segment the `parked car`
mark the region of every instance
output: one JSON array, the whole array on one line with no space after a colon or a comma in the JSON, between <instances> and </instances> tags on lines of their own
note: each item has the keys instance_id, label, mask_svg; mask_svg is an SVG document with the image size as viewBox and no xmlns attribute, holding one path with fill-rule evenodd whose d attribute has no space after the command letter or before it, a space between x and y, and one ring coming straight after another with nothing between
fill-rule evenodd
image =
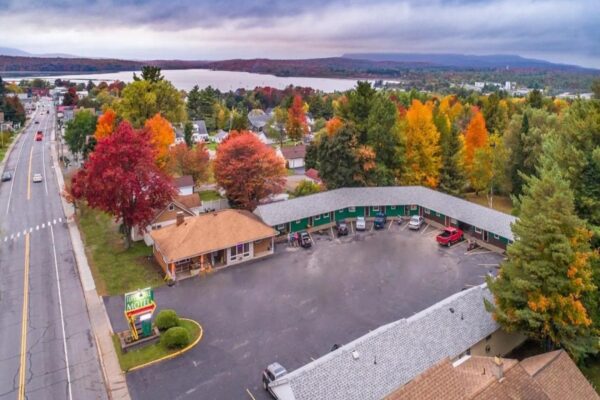
<instances>
[{"instance_id":1,"label":"parked car","mask_svg":"<svg viewBox=\"0 0 600 400\"><path fill-rule=\"evenodd\" d=\"M415 215L413 215L410 219L408 226L409 229L414 230L419 230L423 224L425 219L421 216Z\"/></svg>"},{"instance_id":2,"label":"parked car","mask_svg":"<svg viewBox=\"0 0 600 400\"><path fill-rule=\"evenodd\" d=\"M3 182L12 180L12 173L9 171L5 171L2 175L1 181Z\"/></svg>"},{"instance_id":3,"label":"parked car","mask_svg":"<svg viewBox=\"0 0 600 400\"><path fill-rule=\"evenodd\" d=\"M374 222L374 229L381 229L385 228L385 223L386 225L387 218L385 214L381 212L380 212L376 214Z\"/></svg>"},{"instance_id":4,"label":"parked car","mask_svg":"<svg viewBox=\"0 0 600 400\"><path fill-rule=\"evenodd\" d=\"M38 141L42 141L43 139L43 133L40 131L38 131L35 137L35 140Z\"/></svg>"},{"instance_id":5,"label":"parked car","mask_svg":"<svg viewBox=\"0 0 600 400\"><path fill-rule=\"evenodd\" d=\"M366 222L365 217L360 216L356 218L356 230L358 231L362 231L366 230Z\"/></svg>"},{"instance_id":6,"label":"parked car","mask_svg":"<svg viewBox=\"0 0 600 400\"><path fill-rule=\"evenodd\" d=\"M299 235L299 240L301 247L306 248L310 248L312 245L312 241L310 235L305 231L301 231Z\"/></svg>"},{"instance_id":7,"label":"parked car","mask_svg":"<svg viewBox=\"0 0 600 400\"><path fill-rule=\"evenodd\" d=\"M263 388L269 392L274 398L277 398L270 386L271 383L276 380L287 374L287 370L280 364L275 362L267 366L267 368L263 371L262 376L262 380Z\"/></svg>"},{"instance_id":8,"label":"parked car","mask_svg":"<svg viewBox=\"0 0 600 400\"><path fill-rule=\"evenodd\" d=\"M39 120L38 122L36 119L35 124L39 124Z\"/></svg>"},{"instance_id":9,"label":"parked car","mask_svg":"<svg viewBox=\"0 0 600 400\"><path fill-rule=\"evenodd\" d=\"M346 221L342 219L343 220L336 221L336 227L338 235L338 237L348 235L349 229L348 231L348 227Z\"/></svg>"},{"instance_id":10,"label":"parked car","mask_svg":"<svg viewBox=\"0 0 600 400\"><path fill-rule=\"evenodd\" d=\"M442 233L436 236L436 241L441 245L449 246L462 240L463 240L463 232L461 229L453 227L446 227Z\"/></svg>"},{"instance_id":11,"label":"parked car","mask_svg":"<svg viewBox=\"0 0 600 400\"><path fill-rule=\"evenodd\" d=\"M46 113L49 114L49 110L48 109Z\"/></svg>"},{"instance_id":12,"label":"parked car","mask_svg":"<svg viewBox=\"0 0 600 400\"><path fill-rule=\"evenodd\" d=\"M42 182L43 179L41 174L37 173L33 175L33 179L32 179L34 183L37 183Z\"/></svg>"}]
</instances>

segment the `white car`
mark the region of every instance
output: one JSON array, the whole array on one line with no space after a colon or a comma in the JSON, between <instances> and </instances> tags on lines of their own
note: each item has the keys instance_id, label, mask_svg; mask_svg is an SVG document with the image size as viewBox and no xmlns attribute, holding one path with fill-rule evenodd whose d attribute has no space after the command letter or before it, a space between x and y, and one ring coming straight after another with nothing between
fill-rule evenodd
<instances>
[{"instance_id":1,"label":"white car","mask_svg":"<svg viewBox=\"0 0 600 400\"><path fill-rule=\"evenodd\" d=\"M410 220L408 224L409 229L414 230L419 230L424 222L424 218L422 216L414 215L413 215Z\"/></svg>"},{"instance_id":2,"label":"white car","mask_svg":"<svg viewBox=\"0 0 600 400\"><path fill-rule=\"evenodd\" d=\"M33 182L36 183L42 182L43 179L41 174L37 173L33 175Z\"/></svg>"},{"instance_id":3,"label":"white car","mask_svg":"<svg viewBox=\"0 0 600 400\"><path fill-rule=\"evenodd\" d=\"M366 222L365 217L361 216L358 216L356 219L356 230L358 231L362 231L366 230Z\"/></svg>"}]
</instances>

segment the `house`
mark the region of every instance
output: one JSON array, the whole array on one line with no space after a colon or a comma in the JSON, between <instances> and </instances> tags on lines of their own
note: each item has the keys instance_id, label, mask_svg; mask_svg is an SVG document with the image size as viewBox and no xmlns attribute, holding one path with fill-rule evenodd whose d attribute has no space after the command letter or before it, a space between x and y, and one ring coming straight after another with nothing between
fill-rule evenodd
<instances>
[{"instance_id":1,"label":"house","mask_svg":"<svg viewBox=\"0 0 600 400\"><path fill-rule=\"evenodd\" d=\"M373 218L382 211L390 218L396 219L419 215L423 216L427 223L437 227L452 226L461 228L469 238L476 241L482 246L498 251L503 251L514 239L510 224L515 223L516 217L428 188L419 186L393 186L387 187L342 188L292 199L288 201L259 205L254 212L266 223L279 231L283 238L287 233L305 230L317 230L327 228L340 219L354 219L358 216Z\"/></svg>"},{"instance_id":2,"label":"house","mask_svg":"<svg viewBox=\"0 0 600 400\"><path fill-rule=\"evenodd\" d=\"M153 243L153 254L165 273L173 279L183 276L196 274L201 270L226 266L264 257L273 254L274 248L274 238L277 232L265 224L253 214L244 210L225 209L215 212L207 213L187 218L183 213L179 213L175 224L151 232Z\"/></svg>"},{"instance_id":3,"label":"house","mask_svg":"<svg viewBox=\"0 0 600 400\"><path fill-rule=\"evenodd\" d=\"M453 363L447 357L386 397L385 400L410 400L414 399L427 400L447 399L456 400L534 399L545 400L592 400L600 397L565 351L559 350L524 359L520 361L495 357L466 356Z\"/></svg>"},{"instance_id":4,"label":"house","mask_svg":"<svg viewBox=\"0 0 600 400\"><path fill-rule=\"evenodd\" d=\"M320 185L322 184L322 181L317 170L313 168L309 168L305 173L306 178L311 181Z\"/></svg>"},{"instance_id":5,"label":"house","mask_svg":"<svg viewBox=\"0 0 600 400\"><path fill-rule=\"evenodd\" d=\"M299 168L303 168L305 164L304 160L306 153L306 145L297 145L290 147L282 147L281 152L283 156L286 161L288 168L292 169Z\"/></svg>"},{"instance_id":6,"label":"house","mask_svg":"<svg viewBox=\"0 0 600 400\"><path fill-rule=\"evenodd\" d=\"M257 132L259 133L253 132L259 139L262 143L269 145L271 145L275 142L274 141L266 136L264 132Z\"/></svg>"},{"instance_id":7,"label":"house","mask_svg":"<svg viewBox=\"0 0 600 400\"><path fill-rule=\"evenodd\" d=\"M179 129L180 128L176 128L174 129L175 133L175 145L185 143L185 139L183 130Z\"/></svg>"},{"instance_id":8,"label":"house","mask_svg":"<svg viewBox=\"0 0 600 400\"><path fill-rule=\"evenodd\" d=\"M195 143L202 142L208 142L209 138L209 137L205 122L204 120L198 120L192 122L193 130L192 139Z\"/></svg>"},{"instance_id":9,"label":"house","mask_svg":"<svg viewBox=\"0 0 600 400\"><path fill-rule=\"evenodd\" d=\"M175 186L178 190L179 195L191 195L194 191L194 184L193 177L190 175L184 175L186 176L179 177L174 179L174 184Z\"/></svg>"},{"instance_id":10,"label":"house","mask_svg":"<svg viewBox=\"0 0 600 400\"><path fill-rule=\"evenodd\" d=\"M215 135L211 137L211 141L212 141L215 143L220 144L221 143L228 137L229 133L221 129Z\"/></svg>"},{"instance_id":11,"label":"house","mask_svg":"<svg viewBox=\"0 0 600 400\"><path fill-rule=\"evenodd\" d=\"M484 300L492 301L492 294L484 284L455 294L414 315L380 327L353 341L289 373L273 382L270 386L279 400L310 400L317 399L340 400L374 400L383 398L445 359L458 360L466 355L477 356L491 356L507 354L524 340L523 335L504 333L485 308Z\"/></svg>"}]
</instances>

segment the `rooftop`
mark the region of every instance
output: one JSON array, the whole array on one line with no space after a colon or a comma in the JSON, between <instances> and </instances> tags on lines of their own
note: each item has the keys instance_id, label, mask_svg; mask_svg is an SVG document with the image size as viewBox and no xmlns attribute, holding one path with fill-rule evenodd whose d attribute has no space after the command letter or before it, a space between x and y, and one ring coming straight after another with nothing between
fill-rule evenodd
<instances>
[{"instance_id":1,"label":"rooftop","mask_svg":"<svg viewBox=\"0 0 600 400\"><path fill-rule=\"evenodd\" d=\"M194 185L193 177L190 175L186 175L184 176L178 177L174 179L174 185L178 188L180 188Z\"/></svg>"},{"instance_id":2,"label":"rooftop","mask_svg":"<svg viewBox=\"0 0 600 400\"><path fill-rule=\"evenodd\" d=\"M304 158L306 154L306 146L304 145L295 145L297 146L289 147L283 147L282 146L281 151L285 159L289 160L292 159Z\"/></svg>"},{"instance_id":3,"label":"rooftop","mask_svg":"<svg viewBox=\"0 0 600 400\"><path fill-rule=\"evenodd\" d=\"M267 225L274 226L333 211L351 207L380 205L378 206L397 205L419 205L501 236L509 240L513 240L511 225L516 219L516 217L443 193L422 186L396 186L392 187L376 187L342 188L292 199L285 202L267 204L258 206L255 212Z\"/></svg>"}]
</instances>

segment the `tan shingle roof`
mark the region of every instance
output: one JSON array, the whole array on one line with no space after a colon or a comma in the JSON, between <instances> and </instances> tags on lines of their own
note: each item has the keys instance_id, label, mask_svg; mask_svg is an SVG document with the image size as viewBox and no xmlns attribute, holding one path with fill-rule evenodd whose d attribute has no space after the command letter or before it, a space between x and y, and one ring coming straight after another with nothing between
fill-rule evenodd
<instances>
[{"instance_id":1,"label":"tan shingle roof","mask_svg":"<svg viewBox=\"0 0 600 400\"><path fill-rule=\"evenodd\" d=\"M216 212L204 214L194 217L186 218L182 225L173 225L151 232L151 236L157 248L165 258L167 262L172 262L248 242L274 236L278 233L263 223L254 215L248 211L228 209Z\"/></svg>"},{"instance_id":2,"label":"tan shingle roof","mask_svg":"<svg viewBox=\"0 0 600 400\"><path fill-rule=\"evenodd\" d=\"M557 353L550 363L541 369L534 375L534 379L538 382L551 400L569 399L570 400L587 400L600 399L600 397L565 351L560 350L549 354Z\"/></svg>"},{"instance_id":3,"label":"tan shingle roof","mask_svg":"<svg viewBox=\"0 0 600 400\"><path fill-rule=\"evenodd\" d=\"M186 195L180 195L175 197L175 201L181 204L189 209L200 207L202 203L200 197L197 193L192 193L194 194Z\"/></svg>"}]
</instances>

